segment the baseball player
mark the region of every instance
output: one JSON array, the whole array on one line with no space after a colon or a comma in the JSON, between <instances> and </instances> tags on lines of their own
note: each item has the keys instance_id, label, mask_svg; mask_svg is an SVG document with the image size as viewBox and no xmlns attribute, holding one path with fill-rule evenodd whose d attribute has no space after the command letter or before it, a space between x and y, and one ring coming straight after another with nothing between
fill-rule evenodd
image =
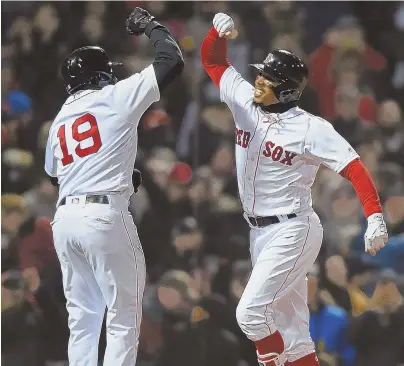
<instances>
[{"instance_id":1,"label":"baseball player","mask_svg":"<svg viewBox=\"0 0 404 366\"><path fill-rule=\"evenodd\" d=\"M54 184L59 184L59 196L53 224L54 243L61 266L69 320L70 336L68 350L70 366L96 366L98 362L98 344L104 313L106 308L107 345L104 360L106 366L135 366L141 316L141 307L146 273L144 256L133 219L128 210L129 199L134 191L132 176L137 148L137 127L141 117L151 104L159 100L161 91L183 70L184 62L179 47L167 28L158 23L146 10L135 8L126 21L127 33L138 36L144 34L153 42L156 54L154 62L143 70L119 82L113 72L118 63L111 62L103 48L90 46L77 49L66 58L61 70L69 96L51 126L46 149L45 170ZM137 175L135 181L141 182Z\"/></svg>"},{"instance_id":2,"label":"baseball player","mask_svg":"<svg viewBox=\"0 0 404 366\"><path fill-rule=\"evenodd\" d=\"M334 129L330 123L299 108L297 103L307 82L308 70L303 61L289 51L276 50L269 54L262 64L249 65L258 70L254 85L248 82L231 66L226 56L227 38L234 38L237 34L231 17L220 12L213 18L213 26L204 40L201 49L202 65L220 91L221 100L226 103L232 112L236 127L236 162L239 192L245 218L250 226L250 250L253 267L252 274L238 305L236 315L239 326L250 340L255 343L259 364L267 366L283 365L304 366L318 365L315 348L309 334L306 275L317 257L323 237L323 230L319 218L312 208L311 188L320 164L324 165L351 181L361 201L368 224L365 236L365 250L373 255L384 246L388 238L379 198L371 178L356 152Z\"/></svg>"}]
</instances>

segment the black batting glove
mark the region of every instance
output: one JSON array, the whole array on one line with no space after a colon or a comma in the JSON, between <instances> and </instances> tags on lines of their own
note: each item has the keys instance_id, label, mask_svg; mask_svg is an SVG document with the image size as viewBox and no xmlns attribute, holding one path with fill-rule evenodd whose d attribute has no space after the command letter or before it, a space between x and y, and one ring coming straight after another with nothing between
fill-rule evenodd
<instances>
[{"instance_id":1,"label":"black batting glove","mask_svg":"<svg viewBox=\"0 0 404 366\"><path fill-rule=\"evenodd\" d=\"M139 7L136 7L129 16L126 22L126 29L129 34L138 36L144 34L146 26L153 20L155 19L148 11Z\"/></svg>"}]
</instances>

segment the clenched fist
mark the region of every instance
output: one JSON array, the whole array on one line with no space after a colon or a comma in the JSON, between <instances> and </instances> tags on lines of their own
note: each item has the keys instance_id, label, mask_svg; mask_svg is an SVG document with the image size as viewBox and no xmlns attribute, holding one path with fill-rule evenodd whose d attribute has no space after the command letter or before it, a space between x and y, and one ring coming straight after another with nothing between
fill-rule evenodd
<instances>
[{"instance_id":1,"label":"clenched fist","mask_svg":"<svg viewBox=\"0 0 404 366\"><path fill-rule=\"evenodd\" d=\"M386 224L381 213L376 213L369 216L367 220L368 221L368 225L367 229L365 233L365 251L369 253L373 256L376 255L376 252L383 248L388 239L388 236Z\"/></svg>"},{"instance_id":2,"label":"clenched fist","mask_svg":"<svg viewBox=\"0 0 404 366\"><path fill-rule=\"evenodd\" d=\"M139 7L136 7L129 16L126 22L126 29L129 34L138 36L144 34L146 26L153 20L156 19L147 11Z\"/></svg>"},{"instance_id":3,"label":"clenched fist","mask_svg":"<svg viewBox=\"0 0 404 366\"><path fill-rule=\"evenodd\" d=\"M225 37L230 35L234 28L234 22L232 18L228 15L223 13L217 13L214 17L213 21L213 25L219 35L219 37Z\"/></svg>"}]
</instances>

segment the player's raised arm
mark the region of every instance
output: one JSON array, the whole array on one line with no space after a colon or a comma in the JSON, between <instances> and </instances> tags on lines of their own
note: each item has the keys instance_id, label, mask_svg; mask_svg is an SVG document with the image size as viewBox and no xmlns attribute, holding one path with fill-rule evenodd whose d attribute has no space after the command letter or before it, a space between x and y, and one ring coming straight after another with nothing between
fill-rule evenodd
<instances>
[{"instance_id":1,"label":"player's raised arm","mask_svg":"<svg viewBox=\"0 0 404 366\"><path fill-rule=\"evenodd\" d=\"M145 10L137 7L131 13L126 22L126 27L129 34L138 36L144 34L151 40L155 48L156 55L153 64L158 86L161 91L177 76L181 73L184 67L184 62L182 54L176 41L167 28L156 21L154 17Z\"/></svg>"},{"instance_id":2,"label":"player's raised arm","mask_svg":"<svg viewBox=\"0 0 404 366\"><path fill-rule=\"evenodd\" d=\"M361 202L368 225L365 235L365 250L374 256L377 251L383 248L388 239L388 235L385 220L384 222L379 196L371 176L355 151L349 144L333 127L330 123L319 118L313 118L311 122L306 136L305 149L310 155L351 182Z\"/></svg>"},{"instance_id":3,"label":"player's raised arm","mask_svg":"<svg viewBox=\"0 0 404 366\"><path fill-rule=\"evenodd\" d=\"M213 25L204 40L201 47L201 53L202 65L209 76L218 88L220 87L220 80L227 68L231 66L227 58L227 38L226 34L231 34L234 28L234 23L231 17L222 13L215 14L213 21Z\"/></svg>"},{"instance_id":4,"label":"player's raised arm","mask_svg":"<svg viewBox=\"0 0 404 366\"><path fill-rule=\"evenodd\" d=\"M234 27L233 19L229 15L222 13L217 13L213 20L213 26L210 30L201 45L201 59L204 69L215 84L220 90L220 99L227 104L233 112L235 106L240 106L243 108L248 101L252 100L253 92L253 86L242 77L231 65L227 58L227 39L233 39L237 36L237 32Z\"/></svg>"},{"instance_id":5,"label":"player's raised arm","mask_svg":"<svg viewBox=\"0 0 404 366\"><path fill-rule=\"evenodd\" d=\"M130 122L137 123L140 117L147 109L152 104L160 99L160 92L177 76L181 73L184 67L184 62L182 54L176 41L167 28L156 21L154 17L145 10L141 8L136 7L129 16L126 22L126 26L127 32L131 35L139 36L144 34L151 40L155 49L155 59L153 63L142 71L133 75L130 77L119 82L114 86L113 97L119 111L127 117Z\"/></svg>"}]
</instances>

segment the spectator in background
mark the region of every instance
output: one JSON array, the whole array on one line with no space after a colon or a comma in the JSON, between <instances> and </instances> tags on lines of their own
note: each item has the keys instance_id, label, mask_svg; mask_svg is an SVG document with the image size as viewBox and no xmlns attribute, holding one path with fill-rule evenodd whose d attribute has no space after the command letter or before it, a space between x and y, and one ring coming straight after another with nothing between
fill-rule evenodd
<instances>
[{"instance_id":1,"label":"spectator in background","mask_svg":"<svg viewBox=\"0 0 404 366\"><path fill-rule=\"evenodd\" d=\"M213 191L213 179L211 170L207 166L202 166L194 172L189 186L188 192L188 196L191 203L193 207L195 212L195 216L199 219L202 225L207 221L211 212L214 198Z\"/></svg>"},{"instance_id":2,"label":"spectator in background","mask_svg":"<svg viewBox=\"0 0 404 366\"><path fill-rule=\"evenodd\" d=\"M165 269L176 269L185 271L191 273L196 268L199 263L200 250L203 242L203 237L198 224L194 217L185 217L178 222L173 228L171 233L172 243L167 253L161 261L166 264Z\"/></svg>"},{"instance_id":3,"label":"spectator in background","mask_svg":"<svg viewBox=\"0 0 404 366\"><path fill-rule=\"evenodd\" d=\"M21 196L14 194L4 194L1 198L1 227L2 249L2 253L1 257L2 261L2 271L7 271L7 270L20 267L17 242L20 228L26 219L28 214L26 206Z\"/></svg>"},{"instance_id":4,"label":"spectator in background","mask_svg":"<svg viewBox=\"0 0 404 366\"><path fill-rule=\"evenodd\" d=\"M312 339L316 346L318 358L321 366L345 366L352 365L355 358L355 350L349 345L346 330L347 332L349 318L346 312L341 308L334 306L328 305L320 298L319 279L319 269L316 264L308 275L308 303L310 311L310 334Z\"/></svg>"},{"instance_id":5,"label":"spectator in background","mask_svg":"<svg viewBox=\"0 0 404 366\"><path fill-rule=\"evenodd\" d=\"M372 124L375 122L376 106L376 102L373 96L373 91L366 82L363 55L356 50L343 48L335 53L330 71L335 85L334 94L338 88L347 86L351 87L353 86L358 89L358 93L357 100L358 100L357 111L358 118L368 124ZM335 102L334 104L334 113L335 111Z\"/></svg>"},{"instance_id":6,"label":"spectator in background","mask_svg":"<svg viewBox=\"0 0 404 366\"><path fill-rule=\"evenodd\" d=\"M239 359L238 343L235 335L226 329L230 315L223 297L216 295L202 297L192 290L192 278L183 271L168 271L157 284L157 297L164 310L163 331L165 344L160 359L155 365L162 366L183 366L191 364L197 366L235 366Z\"/></svg>"},{"instance_id":7,"label":"spectator in background","mask_svg":"<svg viewBox=\"0 0 404 366\"><path fill-rule=\"evenodd\" d=\"M57 188L51 184L48 176L42 175L39 179L38 183L32 188L24 193L23 196L24 199L27 204L28 210L31 215L42 217L47 217L53 219L54 215L56 211L56 202L58 194Z\"/></svg>"},{"instance_id":8,"label":"spectator in background","mask_svg":"<svg viewBox=\"0 0 404 366\"><path fill-rule=\"evenodd\" d=\"M373 293L373 287L372 287L374 275L380 269L377 265L369 263L361 257L352 255L351 257L345 259L348 271L348 280L349 284L348 287L352 308L352 316L358 316L368 309L370 305L370 299Z\"/></svg>"},{"instance_id":9,"label":"spectator in background","mask_svg":"<svg viewBox=\"0 0 404 366\"><path fill-rule=\"evenodd\" d=\"M404 121L402 116L402 112L398 103L393 100L385 100L380 106L378 110L377 123L380 128L381 140L383 147L382 162L392 162L401 165L404 169L404 160L403 156L404 146Z\"/></svg>"},{"instance_id":10,"label":"spectator in background","mask_svg":"<svg viewBox=\"0 0 404 366\"><path fill-rule=\"evenodd\" d=\"M45 355L43 345L41 341L41 326L43 325L40 310L32 304L29 283L19 271L15 270L4 271L2 267L1 286L1 299L2 311L1 315L2 327L2 339L1 343L2 347L1 364L5 366L14 366L18 365L31 366L43 366L45 363Z\"/></svg>"},{"instance_id":11,"label":"spectator in background","mask_svg":"<svg viewBox=\"0 0 404 366\"><path fill-rule=\"evenodd\" d=\"M373 307L356 318L352 319L349 331L350 335L350 340L357 352L355 366L396 366L404 362L404 309L403 298L397 289L396 278L396 274L391 272L383 272L379 279L372 299L373 303Z\"/></svg>"},{"instance_id":12,"label":"spectator in background","mask_svg":"<svg viewBox=\"0 0 404 366\"><path fill-rule=\"evenodd\" d=\"M23 89L28 91L33 98L34 105L41 105L41 110L36 113L39 120L54 118L58 111L60 106L60 101L64 99L65 92L62 83L55 83L58 77L59 72L59 68L54 66L60 64L63 56L67 51L67 40L63 38L62 25L57 5L53 3L41 3L34 15L32 22L32 31L31 35L33 44L32 50L23 57L17 67L19 78L25 82L29 82ZM34 67L37 71L34 73L31 71Z\"/></svg>"},{"instance_id":13,"label":"spectator in background","mask_svg":"<svg viewBox=\"0 0 404 366\"><path fill-rule=\"evenodd\" d=\"M33 336L37 338L33 346L38 348L41 357L54 360L64 360L66 356L66 343L68 338L67 317L65 306L65 300L63 295L60 269L53 243L50 219L37 217L30 214L26 203L21 196L6 193L2 197L2 270L6 278L12 278L20 284L25 283L24 287L14 287L10 289L24 295L19 303L22 307L16 313L12 311L5 315L6 329L11 332L8 327L12 327L17 318L21 321L12 332L16 332L23 341L27 331L27 337ZM35 336L29 318L40 315L40 331L36 330ZM45 359L41 359L38 366L42 366ZM13 292L9 294L6 286L6 295L13 296ZM23 364L16 361L9 365ZM48 347L40 348L46 343ZM32 356L34 361L38 356ZM20 283L16 280L20 276ZM32 355L28 349L28 355ZM35 322L39 322L39 318Z\"/></svg>"},{"instance_id":14,"label":"spectator in background","mask_svg":"<svg viewBox=\"0 0 404 366\"><path fill-rule=\"evenodd\" d=\"M15 145L22 149L26 150L32 153L36 153L37 145L37 140L38 130L37 126L34 122L34 116L32 108L32 100L27 94L20 91L13 91L8 94L7 100L10 107L9 113L11 114L12 118L16 120L17 123L15 133Z\"/></svg>"},{"instance_id":15,"label":"spectator in background","mask_svg":"<svg viewBox=\"0 0 404 366\"><path fill-rule=\"evenodd\" d=\"M347 182L342 180L340 185L331 192L330 201L331 199L330 206L328 213L328 217L333 219L327 221L325 225L325 237L327 241L329 250L336 252L345 252L349 247L350 240L361 230L360 211L360 203L351 185Z\"/></svg>"},{"instance_id":16,"label":"spectator in background","mask_svg":"<svg viewBox=\"0 0 404 366\"><path fill-rule=\"evenodd\" d=\"M2 176L2 191L4 192L20 194L28 190L32 184L32 177L35 173L34 157L32 153L18 148L8 148L3 151L1 156L2 162L1 170Z\"/></svg>"},{"instance_id":17,"label":"spectator in background","mask_svg":"<svg viewBox=\"0 0 404 366\"><path fill-rule=\"evenodd\" d=\"M360 256L359 258L351 257L345 258L340 255L333 255L326 259L320 283L322 289L321 294L324 301L328 304L339 306L345 310L349 316L358 316L369 308L371 294L367 295L366 291L371 283L373 273L378 269L377 265L367 263Z\"/></svg>"},{"instance_id":18,"label":"spectator in background","mask_svg":"<svg viewBox=\"0 0 404 366\"><path fill-rule=\"evenodd\" d=\"M349 79L350 82L359 82L358 78L362 71L359 61L363 60L363 69L368 71L379 72L383 71L386 67L386 60L382 55L365 43L363 31L355 17L349 16L344 16L338 20L336 24L325 34L325 42L311 56L309 64L310 75L309 82L317 92L319 97L321 115L327 119L332 119L336 117L335 108L335 91L336 85L342 83L335 80L335 76L341 77L341 71L349 72L356 80ZM345 55L339 57L339 65L334 66L334 74L330 72L336 55ZM352 56L355 54L359 57L351 57L347 60L348 50ZM340 64L344 59L344 64ZM339 70L342 65L343 69Z\"/></svg>"},{"instance_id":19,"label":"spectator in background","mask_svg":"<svg viewBox=\"0 0 404 366\"><path fill-rule=\"evenodd\" d=\"M4 194L2 197L2 265L6 271L9 268L25 268L35 267L39 272L50 265L57 263L56 253L53 246L53 237L50 224L50 218L43 218L31 215L27 208L27 204L22 197L14 194Z\"/></svg>"},{"instance_id":20,"label":"spectator in background","mask_svg":"<svg viewBox=\"0 0 404 366\"><path fill-rule=\"evenodd\" d=\"M199 342L191 325L191 318L192 310L196 304L199 296L192 288L192 279L185 271L173 270L164 273L158 282L155 288L156 294L154 301L158 301L161 316L162 334L164 345L159 360L156 365L160 366L183 365L189 364L190 360L197 360Z\"/></svg>"},{"instance_id":21,"label":"spectator in background","mask_svg":"<svg viewBox=\"0 0 404 366\"><path fill-rule=\"evenodd\" d=\"M229 311L226 303L226 299L222 296L217 294L202 297L198 302L197 306L193 309L191 321L197 328L200 339L198 350L203 352L200 362L200 366L232 366L236 365L240 362L241 354L239 341L234 333L228 329L229 319L235 315ZM198 365L194 360L193 364Z\"/></svg>"},{"instance_id":22,"label":"spectator in background","mask_svg":"<svg viewBox=\"0 0 404 366\"><path fill-rule=\"evenodd\" d=\"M334 255L326 259L323 272L321 271L320 264L319 267L320 271L319 276L319 285L322 289L321 293L326 303L338 306L345 310L347 314L351 314L353 306L351 302L348 286L348 271L343 257L339 255Z\"/></svg>"},{"instance_id":23,"label":"spectator in background","mask_svg":"<svg viewBox=\"0 0 404 366\"><path fill-rule=\"evenodd\" d=\"M175 144L170 117L164 109L154 109L145 113L143 117L140 126L139 132L141 144L140 146L144 149L148 151L157 146L173 148Z\"/></svg>"},{"instance_id":24,"label":"spectator in background","mask_svg":"<svg viewBox=\"0 0 404 366\"><path fill-rule=\"evenodd\" d=\"M204 107L204 108L201 112L201 122L199 125L198 130L193 131L198 135L190 137L193 139L198 138L198 165L207 165L211 160L213 155L223 140L234 141L234 125L231 114L229 113L227 108L221 103L210 103Z\"/></svg>"},{"instance_id":25,"label":"spectator in background","mask_svg":"<svg viewBox=\"0 0 404 366\"><path fill-rule=\"evenodd\" d=\"M358 146L357 151L367 169L372 175L376 175L379 169L380 165L380 161L383 151L383 147L380 134L378 134L377 130L372 129L370 130L364 130L362 136L362 140Z\"/></svg>"},{"instance_id":26,"label":"spectator in background","mask_svg":"<svg viewBox=\"0 0 404 366\"><path fill-rule=\"evenodd\" d=\"M356 85L353 84L349 85L340 86L336 91L336 98L335 105L336 117L330 121L333 125L336 131L346 138L349 143L355 148L357 147L362 140L362 135L364 128L363 122L359 118L359 114L360 94Z\"/></svg>"},{"instance_id":27,"label":"spectator in background","mask_svg":"<svg viewBox=\"0 0 404 366\"><path fill-rule=\"evenodd\" d=\"M32 126L32 120L33 116L32 107L32 99L25 93L18 90L13 90L8 93L2 104L2 114L4 117L5 126L7 133L7 145L12 146L13 145L23 149L27 149L34 153L36 144L35 137L37 133L35 126Z\"/></svg>"},{"instance_id":28,"label":"spectator in background","mask_svg":"<svg viewBox=\"0 0 404 366\"><path fill-rule=\"evenodd\" d=\"M402 236L404 233L404 188L401 181L401 184L399 184L388 192L387 191L388 196L384 204L385 211L387 215L387 220L386 222L392 236Z\"/></svg>"}]
</instances>

